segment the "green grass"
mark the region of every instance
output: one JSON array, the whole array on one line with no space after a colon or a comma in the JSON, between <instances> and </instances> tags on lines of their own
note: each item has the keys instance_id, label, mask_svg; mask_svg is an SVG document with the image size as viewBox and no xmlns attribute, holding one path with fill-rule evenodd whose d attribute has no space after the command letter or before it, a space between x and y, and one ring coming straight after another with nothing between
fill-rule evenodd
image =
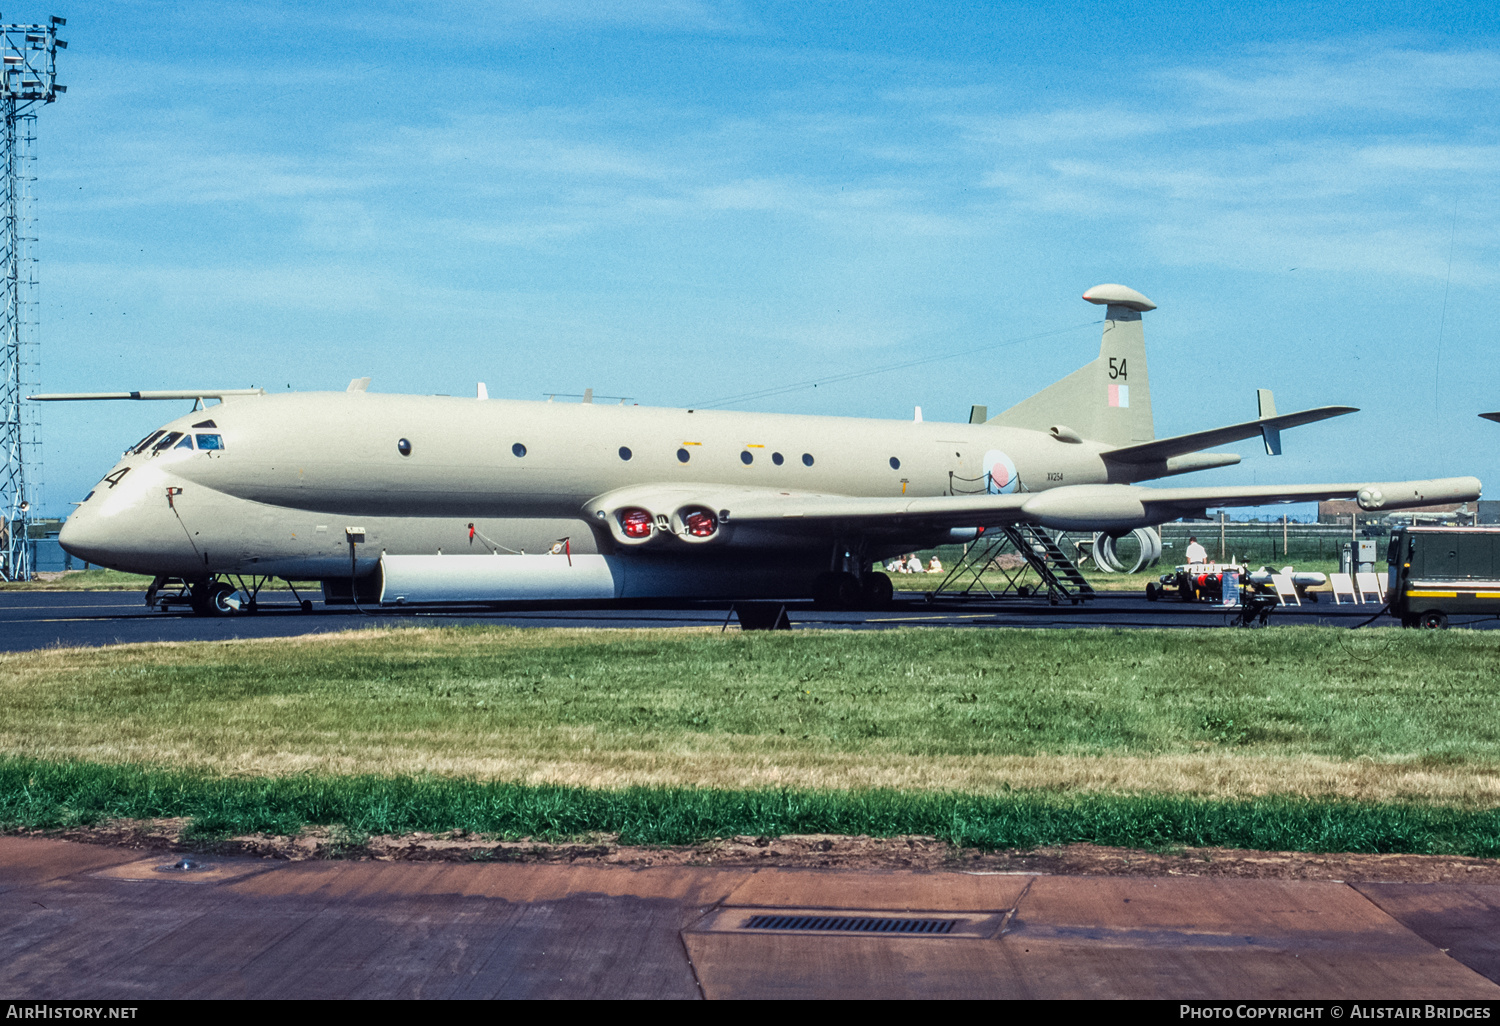
<instances>
[{"instance_id":1,"label":"green grass","mask_svg":"<svg viewBox=\"0 0 1500 1026\"><path fill-rule=\"evenodd\" d=\"M1017 792L992 795L812 790L724 790L636 787L611 790L448 779L302 776L286 778L215 778L128 766L0 760L0 828L69 828L109 819L192 818L189 836L209 838L248 833L295 834L309 824L342 826L354 836L464 830L501 839L562 839L597 833L616 834L622 844L681 845L717 837L798 833L936 836L956 844L984 848L1024 848L1077 842L1130 846L1213 846L1276 850L1444 853L1486 857L1500 856L1500 812L1314 801L1282 797L1240 802L1163 796L1069 795Z\"/></svg>"},{"instance_id":2,"label":"green grass","mask_svg":"<svg viewBox=\"0 0 1500 1026\"><path fill-rule=\"evenodd\" d=\"M184 768L220 776L419 774L612 788L638 785L985 792L1001 787L1238 797L1276 793L1323 799L1390 800L1489 807L1500 799L1500 633L1274 628L1258 631L1138 631L914 630L745 634L689 631L535 631L491 627L370 631L282 640L44 651L0 656L0 756Z\"/></svg>"},{"instance_id":3,"label":"green grass","mask_svg":"<svg viewBox=\"0 0 1500 1026\"><path fill-rule=\"evenodd\" d=\"M152 583L153 577L97 568L87 570L67 571L61 576L51 580L34 580L30 582L0 582L0 591L145 591Z\"/></svg>"}]
</instances>

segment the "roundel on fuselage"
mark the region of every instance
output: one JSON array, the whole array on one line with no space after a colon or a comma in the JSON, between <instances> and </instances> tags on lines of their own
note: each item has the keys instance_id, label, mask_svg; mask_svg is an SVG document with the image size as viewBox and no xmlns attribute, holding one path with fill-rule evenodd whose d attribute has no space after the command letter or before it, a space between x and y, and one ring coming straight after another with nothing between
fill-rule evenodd
<instances>
[{"instance_id":1,"label":"roundel on fuselage","mask_svg":"<svg viewBox=\"0 0 1500 1026\"><path fill-rule=\"evenodd\" d=\"M986 483L986 491L992 494L1008 494L1016 491L1019 484L1017 471L1014 463L1008 455L998 450L991 450L985 453L983 464Z\"/></svg>"}]
</instances>

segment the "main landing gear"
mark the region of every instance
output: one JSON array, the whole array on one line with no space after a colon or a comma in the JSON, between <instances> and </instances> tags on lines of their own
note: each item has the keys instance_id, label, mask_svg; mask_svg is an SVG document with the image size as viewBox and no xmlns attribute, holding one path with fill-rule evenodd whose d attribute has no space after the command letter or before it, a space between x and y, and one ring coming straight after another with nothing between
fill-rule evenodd
<instances>
[{"instance_id":1,"label":"main landing gear","mask_svg":"<svg viewBox=\"0 0 1500 1026\"><path fill-rule=\"evenodd\" d=\"M880 609L889 608L892 602L894 589L889 577L883 573L873 571L866 574L863 580L848 572L837 571L822 574L814 580L813 593L814 602L819 608L839 610Z\"/></svg>"}]
</instances>

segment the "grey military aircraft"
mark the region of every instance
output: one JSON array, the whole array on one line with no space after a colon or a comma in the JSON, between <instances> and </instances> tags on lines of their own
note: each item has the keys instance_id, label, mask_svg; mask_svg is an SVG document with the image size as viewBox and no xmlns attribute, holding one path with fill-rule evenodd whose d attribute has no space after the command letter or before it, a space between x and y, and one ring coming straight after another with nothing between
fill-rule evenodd
<instances>
[{"instance_id":1,"label":"grey military aircraft","mask_svg":"<svg viewBox=\"0 0 1500 1026\"><path fill-rule=\"evenodd\" d=\"M1278 454L1281 430L1357 411L1336 405L1277 415L1269 391L1253 421L1169 438L1155 438L1141 317L1156 305L1122 285L1100 285L1082 298L1106 307L1099 358L992 419L977 406L968 425L597 404L489 400L481 384L477 398L372 394L360 378L344 392L270 394L247 388L41 395L33 399L197 399L194 408L133 445L68 518L59 540L67 552L97 565L186 582L200 614L231 609L234 579L320 580L327 599L390 604L558 600L819 598L828 605L883 604L892 595L889 581L871 563L1010 523L1121 534L1216 507L1353 497L1368 511L1478 498L1477 478L1250 487L1143 487L1138 482L1237 463L1239 456L1202 450L1257 436Z\"/></svg>"}]
</instances>

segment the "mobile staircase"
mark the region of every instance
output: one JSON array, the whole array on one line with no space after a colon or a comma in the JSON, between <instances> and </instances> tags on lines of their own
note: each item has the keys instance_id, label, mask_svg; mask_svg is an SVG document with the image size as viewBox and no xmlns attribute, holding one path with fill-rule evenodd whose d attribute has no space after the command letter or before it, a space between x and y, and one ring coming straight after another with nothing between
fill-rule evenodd
<instances>
[{"instance_id":1,"label":"mobile staircase","mask_svg":"<svg viewBox=\"0 0 1500 1026\"><path fill-rule=\"evenodd\" d=\"M1055 606L1065 600L1076 606L1096 593L1081 573L1076 563L1067 556L1054 537L1040 527L1028 524L1012 524L993 529L973 545L930 595L931 599L963 597L978 597L975 590L994 600L1009 595L1027 597L1045 587L1049 602ZM1026 562L1011 569L1001 567L995 559L1011 547ZM1007 583L995 589L985 583L981 575L987 570L998 572ZM1028 570L1035 572L1042 584L1034 588L1021 580Z\"/></svg>"}]
</instances>

